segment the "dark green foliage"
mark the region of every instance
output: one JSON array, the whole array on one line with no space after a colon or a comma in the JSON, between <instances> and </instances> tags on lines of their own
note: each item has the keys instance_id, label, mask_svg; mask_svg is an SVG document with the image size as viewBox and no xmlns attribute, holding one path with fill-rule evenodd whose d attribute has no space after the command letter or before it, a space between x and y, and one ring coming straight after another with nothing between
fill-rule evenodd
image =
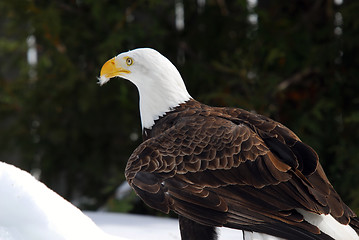
<instances>
[{"instance_id":1,"label":"dark green foliage","mask_svg":"<svg viewBox=\"0 0 359 240\"><path fill-rule=\"evenodd\" d=\"M359 82L359 53L358 48L359 36L358 1L344 1L343 5L337 6L330 0L260 1L254 9L248 8L246 0L228 1L208 0L203 8L199 9L196 1L184 1L185 27L181 32L175 29L175 1L144 0L130 1L91 0L21 1L4 0L0 2L0 157L2 161L11 162L26 170L41 169L41 180L68 199L78 199L80 195L91 201L82 201L82 208L94 209L106 203L112 209L137 212L141 208L132 196L118 202L112 198L114 188L124 180L124 168L128 157L141 140L131 140L130 136L141 135L136 88L124 80L116 79L100 88L95 82L104 62L118 53L139 47L153 47L169 58L179 69L192 96L198 100L211 105L234 106L256 111L280 121L297 133L299 137L317 151L330 180L348 205L359 212ZM39 58L35 70L28 66L26 59L27 46L26 39L31 35L35 36ZM249 24L248 14L258 13L258 24ZM335 16L340 11L344 23L334 22ZM334 34L334 30L338 25L343 34Z\"/></svg>"}]
</instances>

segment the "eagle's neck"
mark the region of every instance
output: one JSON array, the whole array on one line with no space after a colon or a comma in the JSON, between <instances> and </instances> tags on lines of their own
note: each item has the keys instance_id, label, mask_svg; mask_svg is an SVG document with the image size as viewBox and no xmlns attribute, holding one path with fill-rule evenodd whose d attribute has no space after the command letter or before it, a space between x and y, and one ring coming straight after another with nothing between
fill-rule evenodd
<instances>
[{"instance_id":1,"label":"eagle's neck","mask_svg":"<svg viewBox=\"0 0 359 240\"><path fill-rule=\"evenodd\" d=\"M140 110L142 129L151 129L155 123L155 121L181 104L191 99L191 97L187 91L184 85L175 85L157 84L152 87L148 88L138 88L140 97Z\"/></svg>"}]
</instances>

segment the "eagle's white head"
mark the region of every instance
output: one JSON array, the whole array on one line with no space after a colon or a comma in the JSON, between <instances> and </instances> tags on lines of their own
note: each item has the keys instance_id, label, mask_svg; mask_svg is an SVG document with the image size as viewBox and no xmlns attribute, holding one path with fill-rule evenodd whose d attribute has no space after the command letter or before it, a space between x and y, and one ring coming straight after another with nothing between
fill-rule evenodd
<instances>
[{"instance_id":1,"label":"eagle's white head","mask_svg":"<svg viewBox=\"0 0 359 240\"><path fill-rule=\"evenodd\" d=\"M99 83L102 85L114 77L120 77L128 80L135 84L139 92L140 102L140 109L142 128L146 128L150 129L154 124L154 121L175 107L184 102L188 101L191 97L187 91L184 83L180 74L174 65L169 60L154 49L146 48L141 48L122 53L107 61L102 67L99 79Z\"/></svg>"}]
</instances>

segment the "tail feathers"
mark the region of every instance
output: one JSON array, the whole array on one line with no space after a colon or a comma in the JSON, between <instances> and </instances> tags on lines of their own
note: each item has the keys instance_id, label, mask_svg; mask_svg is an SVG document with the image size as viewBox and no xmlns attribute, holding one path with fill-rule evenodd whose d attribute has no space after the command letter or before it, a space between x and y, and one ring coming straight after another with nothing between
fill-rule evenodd
<instances>
[{"instance_id":1,"label":"tail feathers","mask_svg":"<svg viewBox=\"0 0 359 240\"><path fill-rule=\"evenodd\" d=\"M271 223L260 222L252 223L247 225L242 223L243 219L240 217L233 214L230 218L227 219L228 222L224 226L243 230L243 236L245 240L273 240L282 239L301 240L305 239L310 240L332 240L336 239L328 235L324 232L320 232L320 230L314 226L305 221L300 223L293 222L290 224L279 221L272 219ZM316 228L317 232L314 233Z\"/></svg>"},{"instance_id":2,"label":"tail feathers","mask_svg":"<svg viewBox=\"0 0 359 240\"><path fill-rule=\"evenodd\" d=\"M322 214L320 215L300 209L297 209L298 212L302 214L305 220L311 224L317 226L321 231L322 232L330 236L334 239L339 240L359 240L358 231L354 228L353 229L352 224L355 224L355 220L353 218L350 225L345 225L338 222L335 218L330 215L326 215ZM356 227L358 228L358 221L356 221L357 226Z\"/></svg>"},{"instance_id":3,"label":"tail feathers","mask_svg":"<svg viewBox=\"0 0 359 240\"><path fill-rule=\"evenodd\" d=\"M357 217L352 217L349 225L355 230L358 235L359 235L359 218Z\"/></svg>"}]
</instances>

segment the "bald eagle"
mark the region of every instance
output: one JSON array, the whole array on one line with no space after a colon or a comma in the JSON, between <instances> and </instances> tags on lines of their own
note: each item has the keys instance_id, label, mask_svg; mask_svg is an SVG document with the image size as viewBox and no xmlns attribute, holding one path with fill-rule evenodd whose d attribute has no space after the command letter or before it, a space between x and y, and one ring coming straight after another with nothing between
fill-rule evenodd
<instances>
[{"instance_id":1,"label":"bald eagle","mask_svg":"<svg viewBox=\"0 0 359 240\"><path fill-rule=\"evenodd\" d=\"M311 147L304 143L290 130L280 123L261 115L249 112L239 108L211 107L194 100L190 95L178 70L168 59L155 50L147 48L141 48L122 53L106 62L102 67L99 79L101 85L116 76L131 81L138 88L141 121L144 141L135 149L128 161L125 172L126 179L139 197L149 206L165 213L172 211L178 213L182 240L217 239L216 227L226 227L242 230L245 239L254 239L259 236L263 239L359 239L359 221L355 214L341 199L325 175L316 153Z\"/></svg>"}]
</instances>

